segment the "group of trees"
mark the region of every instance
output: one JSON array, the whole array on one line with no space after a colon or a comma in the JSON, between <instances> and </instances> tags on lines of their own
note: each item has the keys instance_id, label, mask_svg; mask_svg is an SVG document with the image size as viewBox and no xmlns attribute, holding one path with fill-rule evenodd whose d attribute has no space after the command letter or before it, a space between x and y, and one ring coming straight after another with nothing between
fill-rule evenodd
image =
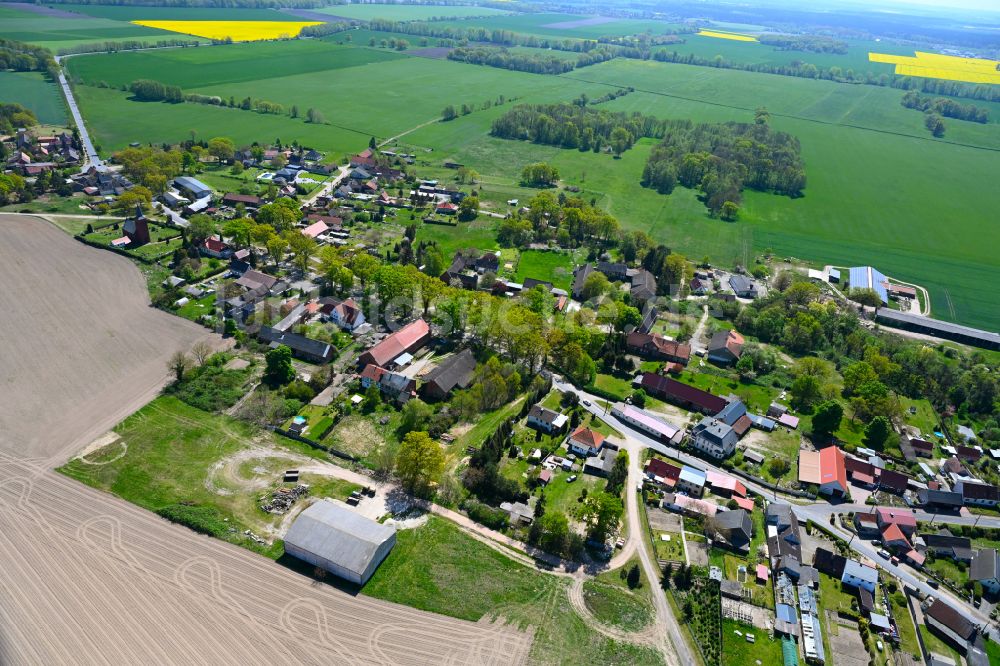
<instances>
[{"instance_id":1,"label":"group of trees","mask_svg":"<svg viewBox=\"0 0 1000 666\"><path fill-rule=\"evenodd\" d=\"M527 165L522 169L521 180L522 185L532 187L551 187L555 185L559 179L559 172L557 168L546 163L541 162Z\"/></svg>"},{"instance_id":2,"label":"group of trees","mask_svg":"<svg viewBox=\"0 0 1000 666\"><path fill-rule=\"evenodd\" d=\"M116 153L113 157L115 162L122 164L124 173L136 184L142 185L155 194L166 192L167 182L181 174L184 151L174 148L165 150L159 147L130 147Z\"/></svg>"},{"instance_id":3,"label":"group of trees","mask_svg":"<svg viewBox=\"0 0 1000 666\"><path fill-rule=\"evenodd\" d=\"M0 39L0 71L8 70L21 71L37 71L44 72L54 80L58 75L58 66L51 52L44 48L14 40L6 39Z\"/></svg>"},{"instance_id":4,"label":"group of trees","mask_svg":"<svg viewBox=\"0 0 1000 666\"><path fill-rule=\"evenodd\" d=\"M745 187L794 197L801 196L807 182L798 139L787 133L773 131L768 124L766 110L757 111L755 123L696 124L690 121L672 121L670 130L651 152L642 175L642 184L665 194L671 193L676 185L699 189L704 195L706 205L713 214L733 215L733 205L741 202L741 192Z\"/></svg>"},{"instance_id":5,"label":"group of trees","mask_svg":"<svg viewBox=\"0 0 1000 666\"><path fill-rule=\"evenodd\" d=\"M616 218L594 204L575 196L557 195L548 190L540 192L529 200L527 213L518 212L499 223L498 240L502 246L523 247L532 242L556 241L561 247L578 247L589 243L593 247L616 244L620 236L620 225ZM552 178L558 178L558 171L551 167L532 165L522 174L523 182L538 186Z\"/></svg>"},{"instance_id":6,"label":"group of trees","mask_svg":"<svg viewBox=\"0 0 1000 666\"><path fill-rule=\"evenodd\" d=\"M963 104L951 99L924 95L912 90L903 95L901 103L904 107L955 119L987 124L989 120L989 112L987 108L976 106L972 104Z\"/></svg>"},{"instance_id":7,"label":"group of trees","mask_svg":"<svg viewBox=\"0 0 1000 666\"><path fill-rule=\"evenodd\" d=\"M33 111L25 107L18 103L10 103L0 102L0 133L5 134L11 134L19 128L28 128L37 125L38 121ZM0 153L1 158L6 156Z\"/></svg>"},{"instance_id":8,"label":"group of trees","mask_svg":"<svg viewBox=\"0 0 1000 666\"><path fill-rule=\"evenodd\" d=\"M848 50L847 42L829 37L810 35L764 34L757 39L762 44L774 47L778 50L798 51L819 53L846 54Z\"/></svg>"},{"instance_id":9,"label":"group of trees","mask_svg":"<svg viewBox=\"0 0 1000 666\"><path fill-rule=\"evenodd\" d=\"M493 122L490 134L503 138L518 140L529 140L537 143L587 151L599 152L607 146L618 155L630 148L637 139L642 137L661 138L671 128L672 122L637 113L631 114L601 110L588 107L586 98L582 97L572 104L518 105Z\"/></svg>"},{"instance_id":10,"label":"group of trees","mask_svg":"<svg viewBox=\"0 0 1000 666\"><path fill-rule=\"evenodd\" d=\"M135 99L139 101L163 101L171 103L179 103L184 101L184 94L179 86L164 84L158 81L146 79L139 79L131 82L129 89Z\"/></svg>"},{"instance_id":11,"label":"group of trees","mask_svg":"<svg viewBox=\"0 0 1000 666\"><path fill-rule=\"evenodd\" d=\"M516 52L512 52L505 48L479 46L455 48L448 53L448 59L467 63L539 74L562 74L573 70L577 66L573 61L550 55Z\"/></svg>"}]
</instances>

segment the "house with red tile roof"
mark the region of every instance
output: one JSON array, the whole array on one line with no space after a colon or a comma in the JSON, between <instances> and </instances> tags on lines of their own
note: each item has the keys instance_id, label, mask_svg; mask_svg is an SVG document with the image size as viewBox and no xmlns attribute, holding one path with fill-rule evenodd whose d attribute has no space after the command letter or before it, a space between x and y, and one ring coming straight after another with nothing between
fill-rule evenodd
<instances>
[{"instance_id":1,"label":"house with red tile roof","mask_svg":"<svg viewBox=\"0 0 1000 666\"><path fill-rule=\"evenodd\" d=\"M670 340L658 334L635 331L627 336L626 343L628 350L644 358L659 360L664 360L685 365L690 361L691 349L689 345Z\"/></svg>"},{"instance_id":2,"label":"house with red tile roof","mask_svg":"<svg viewBox=\"0 0 1000 666\"><path fill-rule=\"evenodd\" d=\"M644 373L640 379L639 384L648 394L689 410L696 411L711 415L717 414L727 406L727 400L722 397L683 383L674 379L653 373Z\"/></svg>"},{"instance_id":3,"label":"house with red tile roof","mask_svg":"<svg viewBox=\"0 0 1000 666\"><path fill-rule=\"evenodd\" d=\"M707 357L710 361L722 365L731 365L737 362L742 354L743 348L745 341L742 335L735 331L731 330L727 331L721 331L713 335L709 343Z\"/></svg>"},{"instance_id":4,"label":"house with red tile roof","mask_svg":"<svg viewBox=\"0 0 1000 666\"><path fill-rule=\"evenodd\" d=\"M876 518L880 529L884 532L889 525L896 525L908 536L913 534L917 526L916 518L912 510L906 509L907 510L889 507L879 507L876 511Z\"/></svg>"},{"instance_id":5,"label":"house with red tile roof","mask_svg":"<svg viewBox=\"0 0 1000 666\"><path fill-rule=\"evenodd\" d=\"M881 532L883 544L888 548L895 550L899 550L908 551L912 549L910 542L907 537L898 524L890 524Z\"/></svg>"},{"instance_id":6,"label":"house with red tile roof","mask_svg":"<svg viewBox=\"0 0 1000 666\"><path fill-rule=\"evenodd\" d=\"M427 344L432 338L429 325L421 318L405 326L387 337L360 355L358 364L363 367L369 364L373 364L384 367L389 366L398 358L404 354L415 352Z\"/></svg>"},{"instance_id":7,"label":"house with red tile roof","mask_svg":"<svg viewBox=\"0 0 1000 666\"><path fill-rule=\"evenodd\" d=\"M605 438L602 434L580 425L567 439L567 445L569 452L575 455L588 457L597 455L603 445Z\"/></svg>"},{"instance_id":8,"label":"house with red tile roof","mask_svg":"<svg viewBox=\"0 0 1000 666\"><path fill-rule=\"evenodd\" d=\"M801 450L799 456L799 476L800 482L819 486L819 491L824 494L838 496L849 496L847 473L844 453L836 447L830 447L817 451L809 451Z\"/></svg>"},{"instance_id":9,"label":"house with red tile roof","mask_svg":"<svg viewBox=\"0 0 1000 666\"><path fill-rule=\"evenodd\" d=\"M647 476L656 479L663 485L667 487L674 487L681 473L681 468L657 458L651 458L647 464L644 470Z\"/></svg>"}]
</instances>

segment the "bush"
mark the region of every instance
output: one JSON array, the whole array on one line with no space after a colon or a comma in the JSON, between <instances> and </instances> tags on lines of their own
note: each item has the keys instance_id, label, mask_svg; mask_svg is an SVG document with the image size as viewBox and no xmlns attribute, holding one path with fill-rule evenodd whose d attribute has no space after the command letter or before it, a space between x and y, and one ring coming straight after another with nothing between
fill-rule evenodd
<instances>
[{"instance_id":1,"label":"bush","mask_svg":"<svg viewBox=\"0 0 1000 666\"><path fill-rule=\"evenodd\" d=\"M190 370L181 382L175 383L165 389L186 403L203 411L218 412L232 406L243 396L243 388L246 382L248 370L224 370L221 365L208 364Z\"/></svg>"},{"instance_id":2,"label":"bush","mask_svg":"<svg viewBox=\"0 0 1000 666\"><path fill-rule=\"evenodd\" d=\"M508 514L500 509L494 508L474 500L470 500L465 503L463 508L471 519L489 528L496 530L503 530L507 528L509 524Z\"/></svg>"},{"instance_id":3,"label":"bush","mask_svg":"<svg viewBox=\"0 0 1000 666\"><path fill-rule=\"evenodd\" d=\"M225 538L231 525L224 521L222 514L216 509L211 507L196 505L172 504L157 510L157 514L171 521L185 526L197 532L219 538Z\"/></svg>"},{"instance_id":4,"label":"bush","mask_svg":"<svg viewBox=\"0 0 1000 666\"><path fill-rule=\"evenodd\" d=\"M315 395L315 391L307 384L301 380L297 379L284 388L284 393L287 398L295 399L307 404Z\"/></svg>"}]
</instances>

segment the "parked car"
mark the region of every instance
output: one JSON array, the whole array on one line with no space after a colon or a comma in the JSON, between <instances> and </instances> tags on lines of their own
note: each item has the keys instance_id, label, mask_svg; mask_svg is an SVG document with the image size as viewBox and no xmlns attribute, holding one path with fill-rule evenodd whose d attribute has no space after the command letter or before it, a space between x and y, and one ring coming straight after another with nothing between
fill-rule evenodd
<instances>
[{"instance_id":1,"label":"parked car","mask_svg":"<svg viewBox=\"0 0 1000 666\"><path fill-rule=\"evenodd\" d=\"M933 579L928 579L927 583L930 587L934 589L938 589L939 588L939 584L937 580Z\"/></svg>"},{"instance_id":2,"label":"parked car","mask_svg":"<svg viewBox=\"0 0 1000 666\"><path fill-rule=\"evenodd\" d=\"M584 399L582 402L583 405L587 407L589 407L593 404L588 400Z\"/></svg>"},{"instance_id":3,"label":"parked car","mask_svg":"<svg viewBox=\"0 0 1000 666\"><path fill-rule=\"evenodd\" d=\"M577 474L576 476L575 474L568 477L567 478L567 483L571 483L575 481L577 478Z\"/></svg>"},{"instance_id":4,"label":"parked car","mask_svg":"<svg viewBox=\"0 0 1000 666\"><path fill-rule=\"evenodd\" d=\"M887 550L882 549L877 552L878 556L886 560L890 560L890 555Z\"/></svg>"}]
</instances>

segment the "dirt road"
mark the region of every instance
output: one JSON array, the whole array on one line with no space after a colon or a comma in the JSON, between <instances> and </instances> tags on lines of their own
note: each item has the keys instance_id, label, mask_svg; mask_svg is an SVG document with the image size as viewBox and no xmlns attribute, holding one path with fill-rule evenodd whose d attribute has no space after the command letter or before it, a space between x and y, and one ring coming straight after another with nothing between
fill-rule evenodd
<instances>
[{"instance_id":1,"label":"dirt road","mask_svg":"<svg viewBox=\"0 0 1000 666\"><path fill-rule=\"evenodd\" d=\"M0 216L0 302L5 318L0 365L0 625L0 664L121 664L152 663L525 664L531 645L531 634L506 626L457 620L345 592L242 549L172 524L146 511L52 472L51 465L100 435L155 394L165 377L165 357L202 336L204 330L148 307L146 290L139 272L126 259L81 245L45 222L20 216Z\"/></svg>"}]
</instances>

